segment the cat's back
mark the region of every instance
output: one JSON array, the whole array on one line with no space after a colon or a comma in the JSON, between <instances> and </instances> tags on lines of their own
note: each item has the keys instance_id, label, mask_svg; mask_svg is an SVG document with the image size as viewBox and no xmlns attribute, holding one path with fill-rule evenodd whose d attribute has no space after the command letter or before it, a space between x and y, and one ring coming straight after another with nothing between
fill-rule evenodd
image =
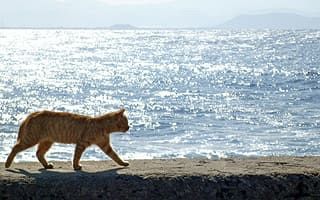
<instances>
[{"instance_id":1,"label":"cat's back","mask_svg":"<svg viewBox=\"0 0 320 200\"><path fill-rule=\"evenodd\" d=\"M48 138L48 140L65 143L73 143L77 141L81 134L87 127L88 121L90 121L91 117L72 113L65 112L61 112L49 111L45 110L43 111L35 112L30 114L24 122L24 126L30 131L27 131L40 136L38 137Z\"/></svg>"},{"instance_id":2,"label":"cat's back","mask_svg":"<svg viewBox=\"0 0 320 200\"><path fill-rule=\"evenodd\" d=\"M91 119L91 117L72 113L64 112L59 112L51 111L43 110L45 111L41 111L35 112L30 114L23 123L23 125L33 129L50 129L52 128L64 130L65 129L76 128L80 128L87 124Z\"/></svg>"},{"instance_id":3,"label":"cat's back","mask_svg":"<svg viewBox=\"0 0 320 200\"><path fill-rule=\"evenodd\" d=\"M91 118L92 117L77 114L66 112L60 112L44 110L43 111L39 111L31 113L27 118L26 120L32 120L37 119L50 120L55 119L60 120L58 119L65 120L77 120L81 121L90 120Z\"/></svg>"}]
</instances>

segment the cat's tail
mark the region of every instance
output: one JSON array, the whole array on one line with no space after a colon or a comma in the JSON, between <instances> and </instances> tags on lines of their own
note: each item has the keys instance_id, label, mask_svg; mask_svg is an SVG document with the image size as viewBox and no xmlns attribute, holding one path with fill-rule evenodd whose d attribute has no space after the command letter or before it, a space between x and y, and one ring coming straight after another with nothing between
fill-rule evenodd
<instances>
[{"instance_id":1,"label":"cat's tail","mask_svg":"<svg viewBox=\"0 0 320 200\"><path fill-rule=\"evenodd\" d=\"M22 137L24 134L24 128L27 120L24 120L26 121L22 121L24 122L20 125L18 134L17 141L20 141Z\"/></svg>"},{"instance_id":2,"label":"cat's tail","mask_svg":"<svg viewBox=\"0 0 320 200\"><path fill-rule=\"evenodd\" d=\"M35 117L37 117L37 115L41 112L35 112L31 114L22 122L22 123L19 128L18 136L17 138L17 142L19 142L26 133L27 132L26 130L29 123L30 125L30 121Z\"/></svg>"}]
</instances>

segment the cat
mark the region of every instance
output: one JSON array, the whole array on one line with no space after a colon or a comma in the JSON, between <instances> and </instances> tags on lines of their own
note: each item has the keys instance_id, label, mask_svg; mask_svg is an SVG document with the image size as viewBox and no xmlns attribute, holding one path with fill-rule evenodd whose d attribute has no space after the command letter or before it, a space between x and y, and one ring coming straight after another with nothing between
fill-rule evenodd
<instances>
[{"instance_id":1,"label":"cat","mask_svg":"<svg viewBox=\"0 0 320 200\"><path fill-rule=\"evenodd\" d=\"M16 154L26 149L38 144L36 155L38 159L45 169L53 169L53 164L47 162L45 158L45 153L47 152L54 142L70 144L76 144L73 161L73 166L74 170L81 170L81 165L79 164L80 158L85 149L91 145L94 144L101 148L102 151L113 159L117 163L122 166L129 166L128 162L122 160L113 149L110 143L110 133L117 132L127 132L129 129L128 120L126 116L124 115L125 109L121 109L98 117L91 117L65 112L41 111L32 113L24 120L19 129L17 141L7 159L5 164L5 168L9 168Z\"/></svg>"}]
</instances>

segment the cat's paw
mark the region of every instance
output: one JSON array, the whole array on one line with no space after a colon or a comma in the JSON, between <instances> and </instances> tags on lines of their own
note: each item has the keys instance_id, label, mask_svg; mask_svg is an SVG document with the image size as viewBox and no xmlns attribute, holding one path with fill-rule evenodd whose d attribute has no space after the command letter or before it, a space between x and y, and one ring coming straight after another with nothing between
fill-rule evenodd
<instances>
[{"instance_id":1,"label":"cat's paw","mask_svg":"<svg viewBox=\"0 0 320 200\"><path fill-rule=\"evenodd\" d=\"M53 169L54 167L52 163L49 163L46 167L45 165L45 169Z\"/></svg>"},{"instance_id":2,"label":"cat's paw","mask_svg":"<svg viewBox=\"0 0 320 200\"><path fill-rule=\"evenodd\" d=\"M82 168L82 166L80 165L76 166L73 166L74 170L81 170Z\"/></svg>"},{"instance_id":3,"label":"cat's paw","mask_svg":"<svg viewBox=\"0 0 320 200\"><path fill-rule=\"evenodd\" d=\"M11 163L6 162L5 164L5 168L9 168L11 164Z\"/></svg>"},{"instance_id":4,"label":"cat's paw","mask_svg":"<svg viewBox=\"0 0 320 200\"><path fill-rule=\"evenodd\" d=\"M129 166L129 162L125 161L124 161L120 164L123 166Z\"/></svg>"}]
</instances>

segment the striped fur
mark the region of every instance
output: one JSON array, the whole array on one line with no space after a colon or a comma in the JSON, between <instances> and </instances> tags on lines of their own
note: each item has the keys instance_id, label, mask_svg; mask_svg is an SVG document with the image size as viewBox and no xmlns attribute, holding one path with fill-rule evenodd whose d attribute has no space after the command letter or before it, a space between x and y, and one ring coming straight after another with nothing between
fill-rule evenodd
<instances>
[{"instance_id":1,"label":"striped fur","mask_svg":"<svg viewBox=\"0 0 320 200\"><path fill-rule=\"evenodd\" d=\"M130 164L122 160L112 148L110 144L110 133L115 132L125 132L129 129L127 117L122 113L126 110L122 109L115 112L111 112L98 117L92 117L75 114L64 112L56 112L48 111L34 112L27 117L20 126L18 135L17 142L9 155L5 164L6 169L10 166L16 154L26 149L38 144L38 149L36 154L38 159L44 167L48 169L53 168L53 165L47 162L44 155L47 152L54 142L70 144L76 144L73 162L73 168L80 171L81 167L79 163L80 158L85 149L90 145L95 144L99 147L118 164L123 166L127 166Z\"/></svg>"}]
</instances>

